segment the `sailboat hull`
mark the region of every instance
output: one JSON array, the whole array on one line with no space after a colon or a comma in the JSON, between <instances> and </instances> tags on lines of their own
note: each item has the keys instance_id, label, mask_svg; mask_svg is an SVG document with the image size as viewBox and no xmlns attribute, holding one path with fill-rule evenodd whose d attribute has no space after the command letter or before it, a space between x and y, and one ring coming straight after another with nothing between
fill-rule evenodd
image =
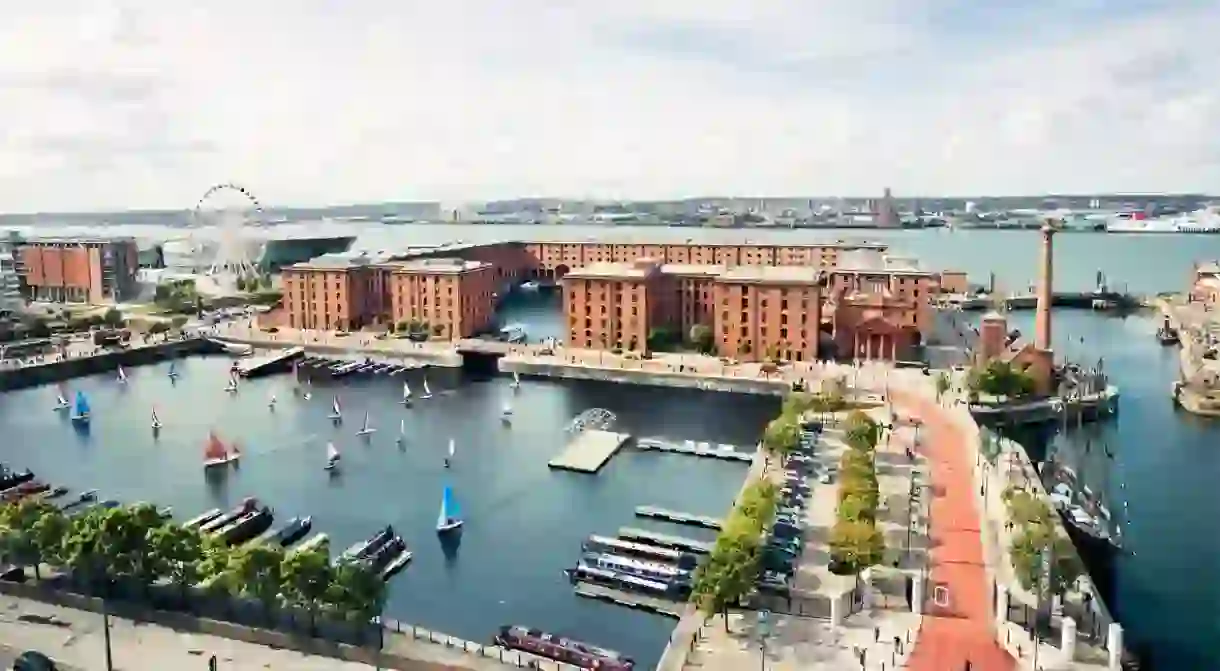
<instances>
[{"instance_id":1,"label":"sailboat hull","mask_svg":"<svg viewBox=\"0 0 1220 671\"><path fill-rule=\"evenodd\" d=\"M228 456L208 459L205 460L203 464L205 469L219 467L227 465L236 462L240 459L240 455L226 455Z\"/></svg>"},{"instance_id":2,"label":"sailboat hull","mask_svg":"<svg viewBox=\"0 0 1220 671\"><path fill-rule=\"evenodd\" d=\"M71 421L82 422L87 422L90 420L90 416L87 414L75 414L71 416Z\"/></svg>"},{"instance_id":3,"label":"sailboat hull","mask_svg":"<svg viewBox=\"0 0 1220 671\"><path fill-rule=\"evenodd\" d=\"M363 436L370 435L376 432L376 428L366 428L356 432L356 436Z\"/></svg>"},{"instance_id":4,"label":"sailboat hull","mask_svg":"<svg viewBox=\"0 0 1220 671\"><path fill-rule=\"evenodd\" d=\"M437 533L440 534L450 533L459 529L463 526L463 520L454 520L443 524L438 524L437 529Z\"/></svg>"}]
</instances>

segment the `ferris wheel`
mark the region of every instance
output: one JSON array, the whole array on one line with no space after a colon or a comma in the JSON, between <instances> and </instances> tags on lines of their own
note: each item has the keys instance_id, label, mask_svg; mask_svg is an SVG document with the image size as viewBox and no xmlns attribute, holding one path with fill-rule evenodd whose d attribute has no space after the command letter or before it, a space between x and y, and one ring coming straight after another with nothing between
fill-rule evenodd
<instances>
[{"instance_id":1,"label":"ferris wheel","mask_svg":"<svg viewBox=\"0 0 1220 671\"><path fill-rule=\"evenodd\" d=\"M209 187L200 198L191 213L192 225L200 227L214 227L218 235L216 247L206 274L213 277L219 282L223 279L235 284L237 280L258 276L257 261L259 244L248 234L248 229L261 226L264 220L264 209L257 197L245 187L231 183L221 183Z\"/></svg>"}]
</instances>

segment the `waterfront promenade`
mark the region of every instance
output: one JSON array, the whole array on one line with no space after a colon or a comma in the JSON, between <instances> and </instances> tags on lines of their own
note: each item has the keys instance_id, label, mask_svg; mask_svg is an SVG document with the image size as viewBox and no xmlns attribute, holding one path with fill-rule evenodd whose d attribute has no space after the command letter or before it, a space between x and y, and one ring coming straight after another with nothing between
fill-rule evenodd
<instances>
[{"instance_id":1,"label":"waterfront promenade","mask_svg":"<svg viewBox=\"0 0 1220 671\"><path fill-rule=\"evenodd\" d=\"M275 644L254 643L231 636L203 632L210 627L173 628L155 622L164 618L152 612L149 621L137 621L114 615L109 616L111 652L114 668L126 671L164 671L168 669L205 668L208 657L215 655L222 669L240 671L274 669L363 671L372 669L379 658L381 668L415 671L505 671L516 668L533 668L548 671L575 671L573 667L521 653L454 639L423 630L387 631L380 657L370 648L321 643L335 654L310 654L294 648L289 637ZM35 649L72 668L87 670L104 669L105 634L101 614L4 594L0 599L0 640L18 650ZM244 628L218 623L217 632ZM450 646L434 641L451 641Z\"/></svg>"}]
</instances>

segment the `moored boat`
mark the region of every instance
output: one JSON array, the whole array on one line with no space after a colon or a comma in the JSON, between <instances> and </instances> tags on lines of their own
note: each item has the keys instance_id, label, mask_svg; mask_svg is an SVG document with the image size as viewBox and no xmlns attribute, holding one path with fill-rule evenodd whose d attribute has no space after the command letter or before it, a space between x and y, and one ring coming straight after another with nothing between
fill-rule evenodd
<instances>
[{"instance_id":1,"label":"moored boat","mask_svg":"<svg viewBox=\"0 0 1220 671\"><path fill-rule=\"evenodd\" d=\"M17 472L9 471L6 467L0 466L0 492L29 481L34 478L34 472L27 470Z\"/></svg>"},{"instance_id":2,"label":"moored boat","mask_svg":"<svg viewBox=\"0 0 1220 671\"><path fill-rule=\"evenodd\" d=\"M394 537L394 532L392 526L387 525L384 529L380 530L365 541L361 541L354 544L341 554L337 561L341 562L359 560L366 558L384 544Z\"/></svg>"},{"instance_id":3,"label":"moored boat","mask_svg":"<svg viewBox=\"0 0 1220 671\"><path fill-rule=\"evenodd\" d=\"M517 650L585 669L596 669L600 671L629 671L634 668L634 661L618 652L572 639L517 625L503 626L493 639L495 644L504 648Z\"/></svg>"},{"instance_id":4,"label":"moored boat","mask_svg":"<svg viewBox=\"0 0 1220 671\"><path fill-rule=\"evenodd\" d=\"M0 493L0 501L7 503L14 503L34 494L50 491L51 485L35 480L31 480L7 489Z\"/></svg>"},{"instance_id":5,"label":"moored boat","mask_svg":"<svg viewBox=\"0 0 1220 671\"><path fill-rule=\"evenodd\" d=\"M62 503L59 507L61 511L69 512L86 504L96 501L98 493L96 489L91 489L77 495L75 498L67 502Z\"/></svg>"},{"instance_id":6,"label":"moored boat","mask_svg":"<svg viewBox=\"0 0 1220 671\"><path fill-rule=\"evenodd\" d=\"M312 528L312 517L293 517L282 526L266 533L263 538L264 542L279 545L283 547L289 547L304 537Z\"/></svg>"},{"instance_id":7,"label":"moored boat","mask_svg":"<svg viewBox=\"0 0 1220 671\"><path fill-rule=\"evenodd\" d=\"M380 573L388 564L392 559L398 556L403 551L407 549L407 545L401 537L396 535L389 539L372 552L363 560L366 565L375 572Z\"/></svg>"},{"instance_id":8,"label":"moored boat","mask_svg":"<svg viewBox=\"0 0 1220 671\"><path fill-rule=\"evenodd\" d=\"M222 514L222 510L219 508L213 508L184 523L183 526L189 528L197 528L217 518Z\"/></svg>"},{"instance_id":9,"label":"moored boat","mask_svg":"<svg viewBox=\"0 0 1220 671\"><path fill-rule=\"evenodd\" d=\"M257 508L258 504L257 500L252 497L246 497L240 504L226 513L220 515L200 525L200 531L204 533L212 533L226 526L245 514L253 511Z\"/></svg>"},{"instance_id":10,"label":"moored boat","mask_svg":"<svg viewBox=\"0 0 1220 671\"><path fill-rule=\"evenodd\" d=\"M413 559L413 553L404 545L398 555L382 570L381 574L382 580L388 580L404 568Z\"/></svg>"},{"instance_id":11,"label":"moored boat","mask_svg":"<svg viewBox=\"0 0 1220 671\"><path fill-rule=\"evenodd\" d=\"M261 507L246 513L214 532L214 536L219 540L230 545L236 545L246 542L267 530L273 522L273 511L268 507Z\"/></svg>"}]
</instances>

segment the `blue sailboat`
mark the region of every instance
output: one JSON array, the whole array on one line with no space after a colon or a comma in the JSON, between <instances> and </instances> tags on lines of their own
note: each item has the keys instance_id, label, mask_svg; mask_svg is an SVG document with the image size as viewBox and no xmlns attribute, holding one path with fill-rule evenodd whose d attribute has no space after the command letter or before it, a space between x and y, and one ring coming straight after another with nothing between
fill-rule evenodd
<instances>
[{"instance_id":1,"label":"blue sailboat","mask_svg":"<svg viewBox=\"0 0 1220 671\"><path fill-rule=\"evenodd\" d=\"M459 529L463 524L457 504L450 486L446 485L444 489L442 500L437 522L437 530L438 534L443 534Z\"/></svg>"},{"instance_id":2,"label":"blue sailboat","mask_svg":"<svg viewBox=\"0 0 1220 671\"><path fill-rule=\"evenodd\" d=\"M90 418L90 409L86 398L82 391L78 391L75 398L75 404L71 416L72 421L84 422L88 422Z\"/></svg>"}]
</instances>

